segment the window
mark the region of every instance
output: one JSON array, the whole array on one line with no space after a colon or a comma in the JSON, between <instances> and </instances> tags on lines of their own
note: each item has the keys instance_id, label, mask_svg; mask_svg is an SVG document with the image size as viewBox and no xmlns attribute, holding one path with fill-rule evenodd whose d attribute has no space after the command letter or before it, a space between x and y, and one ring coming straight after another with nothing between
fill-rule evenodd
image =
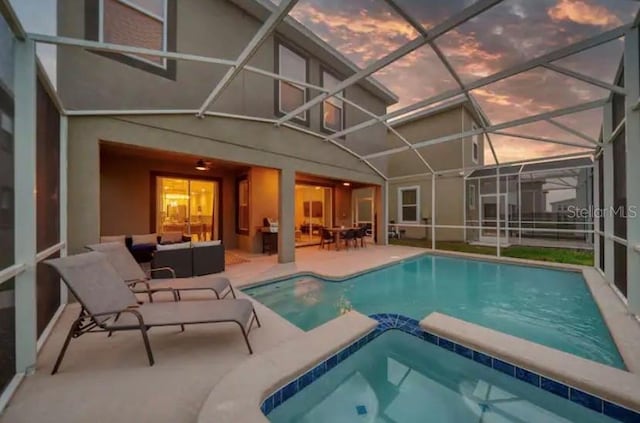
<instances>
[{"instance_id":1,"label":"window","mask_svg":"<svg viewBox=\"0 0 640 423\"><path fill-rule=\"evenodd\" d=\"M342 100L334 96L329 98L322 103L322 129L332 132L340 132L343 128L344 105ZM336 78L332 75L324 71L322 73L322 86L329 90L333 90L341 81ZM339 96L343 96L343 92L339 92Z\"/></svg>"},{"instance_id":2,"label":"window","mask_svg":"<svg viewBox=\"0 0 640 423\"><path fill-rule=\"evenodd\" d=\"M99 40L103 42L160 50L166 50L167 21L166 16L167 7L166 0L100 0L100 22ZM154 56L131 54L136 58L156 66L166 68L166 59Z\"/></svg>"},{"instance_id":3,"label":"window","mask_svg":"<svg viewBox=\"0 0 640 423\"><path fill-rule=\"evenodd\" d=\"M237 202L236 231L239 234L248 235L249 233L249 182L246 176L237 181Z\"/></svg>"},{"instance_id":4,"label":"window","mask_svg":"<svg viewBox=\"0 0 640 423\"><path fill-rule=\"evenodd\" d=\"M468 188L468 206L470 210L475 210L476 198L476 186L472 184L470 184Z\"/></svg>"},{"instance_id":5,"label":"window","mask_svg":"<svg viewBox=\"0 0 640 423\"><path fill-rule=\"evenodd\" d=\"M7 114L3 112L0 112L0 128L9 134L13 134L13 119Z\"/></svg>"},{"instance_id":6,"label":"window","mask_svg":"<svg viewBox=\"0 0 640 423\"><path fill-rule=\"evenodd\" d=\"M307 60L283 45L279 43L278 48L278 74L297 81L307 81ZM278 114L285 114L294 110L304 104L307 100L307 96L306 87L285 81L275 81L278 85L278 101L277 110ZM296 116L296 118L306 122L307 118L307 112L305 111Z\"/></svg>"},{"instance_id":7,"label":"window","mask_svg":"<svg viewBox=\"0 0 640 423\"><path fill-rule=\"evenodd\" d=\"M85 38L89 40L164 51L176 51L176 34L177 0L85 0ZM176 61L151 55L118 53L93 50L93 53L171 80L176 80Z\"/></svg>"},{"instance_id":8,"label":"window","mask_svg":"<svg viewBox=\"0 0 640 423\"><path fill-rule=\"evenodd\" d=\"M477 134L472 136L472 159L473 163L478 164L479 158L479 135ZM478 128L474 123L472 126L472 130L477 130Z\"/></svg>"},{"instance_id":9,"label":"window","mask_svg":"<svg viewBox=\"0 0 640 423\"><path fill-rule=\"evenodd\" d=\"M398 189L398 214L400 223L419 223L420 208L419 193L419 187L415 186L413 187L404 187Z\"/></svg>"}]
</instances>

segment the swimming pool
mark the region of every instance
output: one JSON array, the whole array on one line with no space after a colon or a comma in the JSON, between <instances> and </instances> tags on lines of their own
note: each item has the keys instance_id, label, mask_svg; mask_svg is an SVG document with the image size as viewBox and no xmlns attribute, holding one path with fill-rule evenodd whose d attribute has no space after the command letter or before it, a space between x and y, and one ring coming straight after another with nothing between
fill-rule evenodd
<instances>
[{"instance_id":1,"label":"swimming pool","mask_svg":"<svg viewBox=\"0 0 640 423\"><path fill-rule=\"evenodd\" d=\"M308 276L296 277L243 290L249 295L304 330L309 330L336 317L352 308L364 314L387 313L399 313L418 320L435 311L593 360L619 368L624 368L623 362L584 280L580 273L438 256L422 256L339 282L330 282Z\"/></svg>"},{"instance_id":2,"label":"swimming pool","mask_svg":"<svg viewBox=\"0 0 640 423\"><path fill-rule=\"evenodd\" d=\"M530 380L526 381L513 377L413 336L396 330L391 330L381 334L319 378L296 392L276 408L267 408L269 420L274 423L365 422L410 422L427 421L463 423L468 422L613 422L613 419L540 388Z\"/></svg>"}]
</instances>

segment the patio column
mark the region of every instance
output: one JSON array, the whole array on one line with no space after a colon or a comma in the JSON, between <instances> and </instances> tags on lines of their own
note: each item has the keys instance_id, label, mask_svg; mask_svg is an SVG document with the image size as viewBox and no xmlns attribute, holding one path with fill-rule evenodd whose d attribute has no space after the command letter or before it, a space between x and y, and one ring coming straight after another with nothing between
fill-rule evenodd
<instances>
[{"instance_id":1,"label":"patio column","mask_svg":"<svg viewBox=\"0 0 640 423\"><path fill-rule=\"evenodd\" d=\"M292 169L281 169L279 173L279 224L278 247L278 259L279 263L286 263L295 262L295 171Z\"/></svg>"},{"instance_id":2,"label":"patio column","mask_svg":"<svg viewBox=\"0 0 640 423\"><path fill-rule=\"evenodd\" d=\"M378 245L385 245L389 244L388 226L389 218L389 203L388 199L389 183L385 181L384 185L377 185L374 190L375 198L375 213L377 217L377 221L376 236Z\"/></svg>"},{"instance_id":3,"label":"patio column","mask_svg":"<svg viewBox=\"0 0 640 423\"><path fill-rule=\"evenodd\" d=\"M15 41L15 71L14 75L15 95L14 148L15 165L14 169L15 185L15 263L25 265L27 269L15 278L15 322L16 344L16 373L29 373L34 369L36 361L37 342L36 273L36 140L36 61L35 42L31 40Z\"/></svg>"},{"instance_id":4,"label":"patio column","mask_svg":"<svg viewBox=\"0 0 640 423\"><path fill-rule=\"evenodd\" d=\"M603 206L604 210L600 211L604 216L604 244L599 247L604 248L605 260L605 279L609 282L613 284L615 279L614 264L614 242L612 238L614 230L613 226L614 222L613 215L610 211L613 206L614 200L613 190L614 186L613 175L613 144L610 142L603 146L602 158L603 162ZM603 140L608 140L613 131L612 124L613 126L612 103L610 102L603 107L604 112L603 127Z\"/></svg>"},{"instance_id":5,"label":"patio column","mask_svg":"<svg viewBox=\"0 0 640 423\"><path fill-rule=\"evenodd\" d=\"M626 155L627 207L636 212L640 204L640 189L635 185L640 179L640 166L636 165L640 157L640 112L636 106L640 96L640 43L638 26L627 32L625 39L624 66L625 70L625 87L628 93L625 99L626 121L625 127L626 141ZM640 259L640 217L628 213L627 224L627 269L628 281L627 294L629 310L636 315L640 315Z\"/></svg>"}]
</instances>

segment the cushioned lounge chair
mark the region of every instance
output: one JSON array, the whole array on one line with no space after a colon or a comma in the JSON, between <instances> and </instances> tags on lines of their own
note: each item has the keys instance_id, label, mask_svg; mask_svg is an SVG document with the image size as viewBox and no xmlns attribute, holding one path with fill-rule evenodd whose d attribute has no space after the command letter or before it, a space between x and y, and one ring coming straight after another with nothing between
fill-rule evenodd
<instances>
[{"instance_id":1,"label":"cushioned lounge chair","mask_svg":"<svg viewBox=\"0 0 640 423\"><path fill-rule=\"evenodd\" d=\"M82 306L79 316L72 325L54 366L52 374L57 372L71 339L90 332L106 332L110 334L115 331L136 330L141 332L150 365L155 364L147 333L150 328L161 326L180 326L183 331L185 325L229 322L236 323L240 328L250 354L253 352L247 336L255 322L259 328L261 326L250 299L226 299L220 300L182 301L169 302L139 303L133 292L128 288L105 254L98 252L90 252L77 255L44 261L55 269Z\"/></svg>"},{"instance_id":2,"label":"cushioned lounge chair","mask_svg":"<svg viewBox=\"0 0 640 423\"><path fill-rule=\"evenodd\" d=\"M151 269L152 272L164 271L171 273L174 277L167 279L150 279L145 273L126 247L119 243L101 243L86 246L88 250L101 252L107 255L108 259L122 278L131 288L135 293L144 293L148 295L150 302L153 302L153 294L164 291L175 291L179 299L181 291L194 291L209 290L213 292L217 299L225 298L230 293L235 300L236 295L228 278L219 276L209 275L186 278L175 278L175 273L168 267ZM144 285L144 290L138 287Z\"/></svg>"}]
</instances>

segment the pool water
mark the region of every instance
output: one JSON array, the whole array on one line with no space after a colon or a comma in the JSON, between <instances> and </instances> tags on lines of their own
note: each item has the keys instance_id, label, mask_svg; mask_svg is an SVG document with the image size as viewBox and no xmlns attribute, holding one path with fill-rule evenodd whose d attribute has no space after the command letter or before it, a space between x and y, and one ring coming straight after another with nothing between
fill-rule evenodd
<instances>
[{"instance_id":1,"label":"pool water","mask_svg":"<svg viewBox=\"0 0 640 423\"><path fill-rule=\"evenodd\" d=\"M610 418L458 355L399 331L391 330L382 334L320 378L275 409L267 416L273 423L366 422L402 423L430 421L463 423L468 422L614 422Z\"/></svg>"},{"instance_id":2,"label":"pool water","mask_svg":"<svg viewBox=\"0 0 640 423\"><path fill-rule=\"evenodd\" d=\"M244 291L303 330L309 330L338 316L351 309L369 315L377 313L397 313L419 320L435 311L615 367L624 368L623 362L584 280L580 273L437 256L422 256L417 258L339 282L324 281L310 276L297 277L265 285L249 288Z\"/></svg>"}]
</instances>

